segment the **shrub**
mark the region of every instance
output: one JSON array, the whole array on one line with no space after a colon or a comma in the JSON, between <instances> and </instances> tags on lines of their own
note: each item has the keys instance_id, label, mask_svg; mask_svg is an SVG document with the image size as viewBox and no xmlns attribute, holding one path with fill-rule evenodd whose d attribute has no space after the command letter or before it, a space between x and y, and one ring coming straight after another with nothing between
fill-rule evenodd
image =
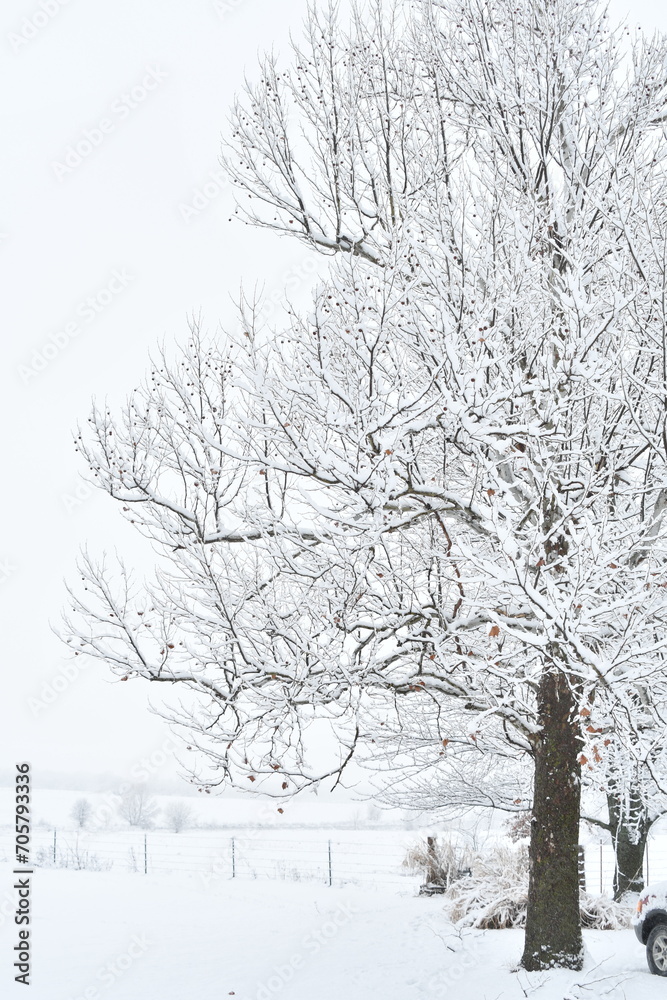
<instances>
[{"instance_id":1,"label":"shrub","mask_svg":"<svg viewBox=\"0 0 667 1000\"><path fill-rule=\"evenodd\" d=\"M35 867L52 868L60 868L101 872L110 871L114 863L110 860L102 859L97 855L81 848L77 841L74 846L67 846L63 849L57 848L55 860L51 848L39 848L36 853L34 863Z\"/></svg>"},{"instance_id":2,"label":"shrub","mask_svg":"<svg viewBox=\"0 0 667 1000\"><path fill-rule=\"evenodd\" d=\"M436 879L436 884L444 887L446 913L450 920L460 926L481 929L521 928L525 926L528 897L528 848L526 844L498 845L486 854L474 853L447 842L436 842L433 837L412 847L403 863L406 867L419 869ZM630 926L632 908L604 897L581 891L580 896L582 927L604 930L621 929ZM461 870L468 865L471 874L461 875ZM421 891L430 889L428 881Z\"/></svg>"},{"instance_id":3,"label":"shrub","mask_svg":"<svg viewBox=\"0 0 667 1000\"><path fill-rule=\"evenodd\" d=\"M525 844L517 847L498 846L485 856L478 855L472 859L471 874L453 882L446 893L448 915L451 921L478 928L493 929L525 926L528 891L528 852Z\"/></svg>"},{"instance_id":4,"label":"shrub","mask_svg":"<svg viewBox=\"0 0 667 1000\"><path fill-rule=\"evenodd\" d=\"M580 895L580 904L582 924L583 927L605 930L618 930L630 927L633 908L629 905L621 903L601 895L592 895L583 891Z\"/></svg>"}]
</instances>

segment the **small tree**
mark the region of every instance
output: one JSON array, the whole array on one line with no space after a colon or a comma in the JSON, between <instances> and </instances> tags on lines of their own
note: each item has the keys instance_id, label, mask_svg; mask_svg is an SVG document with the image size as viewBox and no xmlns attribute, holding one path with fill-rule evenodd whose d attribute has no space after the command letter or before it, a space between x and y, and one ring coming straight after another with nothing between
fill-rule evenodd
<instances>
[{"instance_id":1,"label":"small tree","mask_svg":"<svg viewBox=\"0 0 667 1000\"><path fill-rule=\"evenodd\" d=\"M91 816L92 808L90 801L83 796L75 801L70 812L70 816L81 830L85 828Z\"/></svg>"},{"instance_id":2,"label":"small tree","mask_svg":"<svg viewBox=\"0 0 667 1000\"><path fill-rule=\"evenodd\" d=\"M127 787L121 794L118 809L119 815L132 826L146 829L152 826L159 809L156 799L149 791L145 782Z\"/></svg>"},{"instance_id":3,"label":"small tree","mask_svg":"<svg viewBox=\"0 0 667 1000\"><path fill-rule=\"evenodd\" d=\"M192 824L193 814L192 808L187 804L181 801L175 801L166 806L163 811L163 814L167 825L173 832L178 833Z\"/></svg>"}]
</instances>

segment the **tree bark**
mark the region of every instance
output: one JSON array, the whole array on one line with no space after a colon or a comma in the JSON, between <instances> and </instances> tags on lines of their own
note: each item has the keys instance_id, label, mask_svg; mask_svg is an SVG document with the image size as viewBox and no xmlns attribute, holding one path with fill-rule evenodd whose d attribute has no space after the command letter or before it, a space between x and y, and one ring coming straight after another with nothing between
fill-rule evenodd
<instances>
[{"instance_id":1,"label":"tree bark","mask_svg":"<svg viewBox=\"0 0 667 1000\"><path fill-rule=\"evenodd\" d=\"M630 801L631 816L626 819L623 815L621 803L612 792L607 796L609 816L609 827L615 852L614 891L614 900L619 901L628 892L640 892L644 886L643 873L643 865L646 843L651 823L641 803Z\"/></svg>"},{"instance_id":2,"label":"tree bark","mask_svg":"<svg viewBox=\"0 0 667 1000\"><path fill-rule=\"evenodd\" d=\"M567 678L557 670L544 673L540 684L538 707L542 729L534 750L535 766L534 800L530 847L530 877L524 953L520 964L529 971L556 967L561 968L582 969L583 953L579 901L578 850L581 784L579 758L581 747L578 731L577 704Z\"/></svg>"}]
</instances>

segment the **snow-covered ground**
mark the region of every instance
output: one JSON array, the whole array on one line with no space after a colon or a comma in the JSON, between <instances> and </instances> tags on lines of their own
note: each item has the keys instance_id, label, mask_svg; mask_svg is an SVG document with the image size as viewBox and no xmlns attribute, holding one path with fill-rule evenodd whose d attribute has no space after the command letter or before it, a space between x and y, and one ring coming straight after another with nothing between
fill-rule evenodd
<instances>
[{"instance_id":1,"label":"snow-covered ground","mask_svg":"<svg viewBox=\"0 0 667 1000\"><path fill-rule=\"evenodd\" d=\"M314 883L213 880L206 886L197 874L149 875L41 870L34 877L33 980L31 1000L218 1000L230 996L245 1000L432 1000L446 997L455 1000L578 1000L602 996L615 1000L664 1000L666 983L648 973L643 950L631 932L585 932L588 955L584 973L531 974L513 971L522 951L521 931L465 931L461 936L446 920L439 899L357 888L330 888ZM3 918L0 939L4 968L16 931L11 919ZM9 866L1 865L2 885L11 886ZM18 984L5 991L3 997L25 996Z\"/></svg>"},{"instance_id":2,"label":"snow-covered ground","mask_svg":"<svg viewBox=\"0 0 667 1000\"><path fill-rule=\"evenodd\" d=\"M90 830L76 833L69 813L80 791L40 790L33 828L32 857L47 862L56 827L58 858L78 856L85 865L100 863L101 871L36 867L32 889L32 1000L216 1000L229 996L247 1000L501 1000L579 1000L602 997L618 1000L664 998L667 984L648 973L644 952L631 931L584 933L588 954L585 972L534 975L513 971L522 951L522 931L458 931L446 920L441 899L416 896L421 877L400 866L406 850L426 829L406 829L405 816L381 812L367 803L296 800L282 816L266 800L192 798L194 825L178 834L161 827L146 832L148 874L144 875L144 831L129 828L108 805L117 801L115 796L86 794L94 808ZM4 969L1 996L25 996L13 982L10 956L17 941L13 913L17 901L9 862L13 856L11 827L0 827L0 953ZM589 889L597 891L599 863L598 844L587 847ZM464 841L473 835L488 846L502 833L502 828L456 831ZM664 834L652 845L652 876L661 877ZM604 882L611 876L611 858L604 846ZM0 788L0 805L11 806L10 790ZM174 797L158 797L163 812ZM332 883L329 887L329 843L332 848ZM232 880L232 839L236 877Z\"/></svg>"}]
</instances>

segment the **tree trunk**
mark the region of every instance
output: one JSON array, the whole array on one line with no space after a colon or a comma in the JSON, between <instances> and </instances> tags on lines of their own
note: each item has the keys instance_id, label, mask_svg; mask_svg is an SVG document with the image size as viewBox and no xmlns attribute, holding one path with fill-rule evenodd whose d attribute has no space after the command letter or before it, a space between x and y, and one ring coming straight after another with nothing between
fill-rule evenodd
<instances>
[{"instance_id":1,"label":"tree trunk","mask_svg":"<svg viewBox=\"0 0 667 1000\"><path fill-rule=\"evenodd\" d=\"M626 819L623 815L622 804L612 792L607 796L609 816L609 827L615 852L614 891L614 898L617 902L628 892L640 892L643 887L643 865L646 843L651 823L642 805L631 800L630 805L631 815Z\"/></svg>"},{"instance_id":2,"label":"tree trunk","mask_svg":"<svg viewBox=\"0 0 667 1000\"><path fill-rule=\"evenodd\" d=\"M552 968L582 969L583 953L579 901L578 850L580 805L580 766L578 758L581 750L576 712L577 704L566 677L556 671L544 673L540 684L538 707L542 729L535 747L535 771L533 817L531 826L529 891L524 952L521 965L531 971Z\"/></svg>"}]
</instances>

